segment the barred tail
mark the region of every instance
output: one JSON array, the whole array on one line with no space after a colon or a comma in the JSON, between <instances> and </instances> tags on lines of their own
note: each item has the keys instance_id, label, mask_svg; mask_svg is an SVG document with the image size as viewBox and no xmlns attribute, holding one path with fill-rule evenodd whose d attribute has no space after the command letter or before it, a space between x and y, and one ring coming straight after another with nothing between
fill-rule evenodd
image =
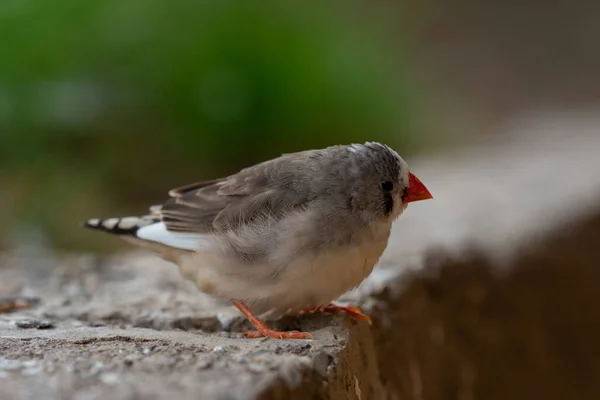
<instances>
[{"instance_id":1,"label":"barred tail","mask_svg":"<svg viewBox=\"0 0 600 400\"><path fill-rule=\"evenodd\" d=\"M84 227L105 232L110 234L117 235L129 241L146 246L150 245L156 247L157 245L169 247L182 250L196 250L211 239L210 235L178 233L168 231L165 224L161 220L160 211L162 206L156 205L149 208L151 214L139 217L131 217L100 219L91 219L85 222Z\"/></svg>"},{"instance_id":2,"label":"barred tail","mask_svg":"<svg viewBox=\"0 0 600 400\"><path fill-rule=\"evenodd\" d=\"M82 225L87 228L98 230L111 234L122 236L130 236L137 237L137 233L140 228L159 222L160 222L160 218L155 216L145 216L141 217L126 217L118 218L96 219L90 219Z\"/></svg>"}]
</instances>

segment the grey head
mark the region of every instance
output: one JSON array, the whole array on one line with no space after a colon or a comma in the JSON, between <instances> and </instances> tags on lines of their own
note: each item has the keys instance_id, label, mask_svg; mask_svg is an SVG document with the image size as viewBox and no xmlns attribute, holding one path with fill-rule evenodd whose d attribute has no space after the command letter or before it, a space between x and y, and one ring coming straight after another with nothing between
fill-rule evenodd
<instances>
[{"instance_id":1,"label":"grey head","mask_svg":"<svg viewBox=\"0 0 600 400\"><path fill-rule=\"evenodd\" d=\"M361 216L363 220L394 219L398 217L406 207L403 198L409 183L409 170L406 162L392 149L386 145L375 142L367 142L363 144L354 144L347 146L336 146L333 163L336 165L333 169L336 173L331 177L336 180L335 184L346 197L351 211Z\"/></svg>"}]
</instances>

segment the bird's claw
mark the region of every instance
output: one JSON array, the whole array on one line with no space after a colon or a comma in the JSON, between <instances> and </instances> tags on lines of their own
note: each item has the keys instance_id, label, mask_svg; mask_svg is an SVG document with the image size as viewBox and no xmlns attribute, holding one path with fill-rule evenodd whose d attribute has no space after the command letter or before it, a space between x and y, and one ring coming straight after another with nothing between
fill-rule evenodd
<instances>
[{"instance_id":1,"label":"bird's claw","mask_svg":"<svg viewBox=\"0 0 600 400\"><path fill-rule=\"evenodd\" d=\"M252 312L245 303L235 300L232 302L254 326L258 330L253 330L247 331L247 338L255 338L266 337L276 339L309 339L314 340L314 337L310 333L297 331L278 331L271 329Z\"/></svg>"},{"instance_id":2,"label":"bird's claw","mask_svg":"<svg viewBox=\"0 0 600 400\"><path fill-rule=\"evenodd\" d=\"M246 332L248 338L255 338L266 337L276 339L307 339L314 340L314 336L308 332L292 331L279 331L268 329L263 329L262 331L254 330L250 330Z\"/></svg>"},{"instance_id":3,"label":"bird's claw","mask_svg":"<svg viewBox=\"0 0 600 400\"><path fill-rule=\"evenodd\" d=\"M328 304L330 305L311 308L304 309L299 313L309 313L324 312L335 313L335 314L343 312L353 318L357 320L366 320L371 326L372 322L370 317L362 312L358 307L352 306L340 306L332 304Z\"/></svg>"}]
</instances>

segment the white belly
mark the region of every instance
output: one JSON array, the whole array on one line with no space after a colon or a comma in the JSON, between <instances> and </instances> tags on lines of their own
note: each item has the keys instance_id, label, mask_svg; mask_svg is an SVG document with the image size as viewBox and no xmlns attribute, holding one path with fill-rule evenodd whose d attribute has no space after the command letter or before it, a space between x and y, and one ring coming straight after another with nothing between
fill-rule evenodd
<instances>
[{"instance_id":1,"label":"white belly","mask_svg":"<svg viewBox=\"0 0 600 400\"><path fill-rule=\"evenodd\" d=\"M272 308L276 314L285 312L289 309L296 310L328 304L360 284L372 271L386 245L385 243L370 243L367 247L338 250L325 254L313 259L300 259L293 264L287 267L281 278L275 283L273 295L262 301L257 302L256 307L265 311Z\"/></svg>"},{"instance_id":2,"label":"white belly","mask_svg":"<svg viewBox=\"0 0 600 400\"><path fill-rule=\"evenodd\" d=\"M289 311L328 304L349 290L357 286L370 274L386 246L389 235L390 226L386 224L378 234L374 236L371 231L360 244L350 247L340 247L315 254L304 254L293 260L284 267L279 269L272 265L232 265L217 255L195 254L181 260L178 264L186 277L194 281L201 291L229 300L243 300L258 314L269 312L275 315Z\"/></svg>"}]
</instances>

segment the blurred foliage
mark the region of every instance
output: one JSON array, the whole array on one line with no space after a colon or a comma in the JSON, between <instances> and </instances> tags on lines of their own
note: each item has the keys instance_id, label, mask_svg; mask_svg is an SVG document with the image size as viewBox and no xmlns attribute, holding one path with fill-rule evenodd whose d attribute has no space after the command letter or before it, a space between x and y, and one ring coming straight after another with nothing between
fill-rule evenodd
<instances>
[{"instance_id":1,"label":"blurred foliage","mask_svg":"<svg viewBox=\"0 0 600 400\"><path fill-rule=\"evenodd\" d=\"M356 141L380 140L397 147L404 155L418 143L416 89L410 86L409 65L401 56L402 42L384 16L384 8L375 13L352 1L326 3L202 1L105 0L97 3L74 0L1 0L0 7L0 207L5 232L0 231L0 241L10 244L15 232L41 228L56 246L90 246L90 236L80 234L78 222L87 218L145 212L146 205L164 200L167 189L191 181L224 175L249 164L290 151Z\"/></svg>"}]
</instances>

